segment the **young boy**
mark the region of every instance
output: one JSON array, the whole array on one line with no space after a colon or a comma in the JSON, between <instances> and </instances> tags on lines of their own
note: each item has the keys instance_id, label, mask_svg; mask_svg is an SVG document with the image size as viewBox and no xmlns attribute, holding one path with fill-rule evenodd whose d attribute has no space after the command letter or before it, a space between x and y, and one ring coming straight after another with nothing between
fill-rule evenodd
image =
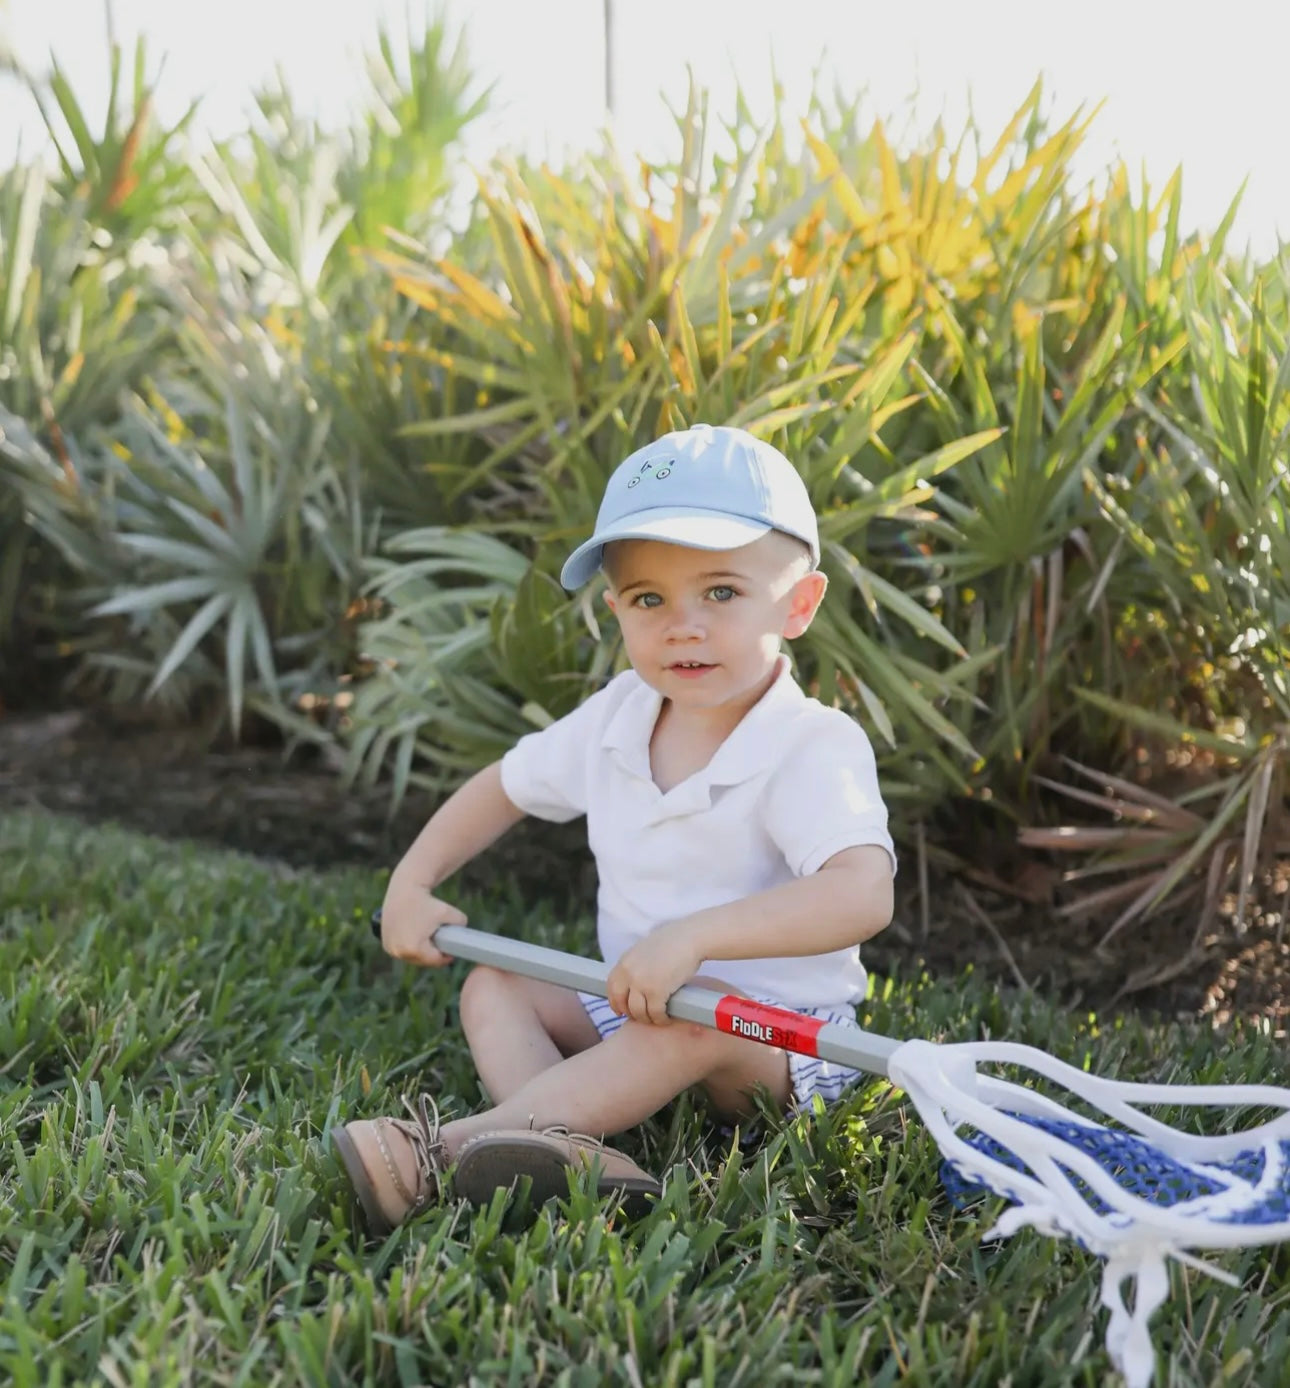
<instances>
[{"instance_id":1,"label":"young boy","mask_svg":"<svg viewBox=\"0 0 1290 1388\"><path fill-rule=\"evenodd\" d=\"M536 1200L566 1192L568 1165L594 1168L599 1192L658 1193L659 1183L623 1154L595 1140L639 1124L685 1090L699 1084L721 1114L745 1115L758 1085L784 1108L836 1098L854 1072L667 1017L666 1000L689 980L851 1025L866 982L857 947L891 920L894 858L870 743L850 717L803 694L779 645L806 632L825 593L816 520L805 486L784 455L740 429L700 425L664 437L630 455L609 480L594 534L565 563L561 582L575 590L601 570L631 666L567 717L530 736L463 786L435 814L392 874L382 909L382 944L394 958L435 968L450 961L431 942L440 924L465 924L463 913L433 895L442 882L527 814L562 822L584 813L599 877L598 938L610 972L608 1002L480 965L465 978L460 1000L461 1023L492 1109L441 1123L423 1098L413 1117L352 1121L331 1135L372 1226L387 1230L448 1192L477 1200L527 1174Z\"/></svg>"}]
</instances>

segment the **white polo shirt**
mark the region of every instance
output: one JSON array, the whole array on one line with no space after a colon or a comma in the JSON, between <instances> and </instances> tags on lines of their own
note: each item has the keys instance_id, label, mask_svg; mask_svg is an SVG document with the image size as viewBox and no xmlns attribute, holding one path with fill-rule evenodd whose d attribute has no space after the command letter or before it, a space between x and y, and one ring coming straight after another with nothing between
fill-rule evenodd
<instances>
[{"instance_id":1,"label":"white polo shirt","mask_svg":"<svg viewBox=\"0 0 1290 1388\"><path fill-rule=\"evenodd\" d=\"M633 671L625 671L569 715L521 740L501 760L501 785L518 810L557 823L585 814L598 873L598 939L603 958L610 964L655 926L709 907L726 904L818 870L830 857L849 846L880 845L895 859L871 746L863 730L847 715L806 696L792 678L787 657L781 655L775 681L701 769L664 794L650 774L649 744L663 699ZM863 998L866 976L856 947L822 955L714 961L709 971L747 993L798 1007L851 1003Z\"/></svg>"}]
</instances>

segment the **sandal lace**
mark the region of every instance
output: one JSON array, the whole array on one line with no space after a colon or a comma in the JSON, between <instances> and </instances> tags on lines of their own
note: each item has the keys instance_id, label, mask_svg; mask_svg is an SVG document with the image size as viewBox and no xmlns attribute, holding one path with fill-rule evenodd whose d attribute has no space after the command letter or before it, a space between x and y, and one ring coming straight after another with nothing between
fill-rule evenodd
<instances>
[{"instance_id":1,"label":"sandal lace","mask_svg":"<svg viewBox=\"0 0 1290 1388\"><path fill-rule=\"evenodd\" d=\"M551 1125L538 1130L545 1135L568 1140L588 1146L595 1150L604 1152L610 1150L605 1142L590 1135L573 1131L564 1125Z\"/></svg>"},{"instance_id":2,"label":"sandal lace","mask_svg":"<svg viewBox=\"0 0 1290 1388\"><path fill-rule=\"evenodd\" d=\"M413 1119L386 1119L388 1123L402 1133L411 1143L420 1180L421 1194L416 1196L406 1190L392 1166L391 1174L400 1195L409 1202L412 1212L418 1211L432 1203L443 1200L446 1194L445 1178L449 1163L446 1145L440 1135L441 1119L437 1106L429 1096L422 1094L415 1105L405 1096L402 1101Z\"/></svg>"}]
</instances>

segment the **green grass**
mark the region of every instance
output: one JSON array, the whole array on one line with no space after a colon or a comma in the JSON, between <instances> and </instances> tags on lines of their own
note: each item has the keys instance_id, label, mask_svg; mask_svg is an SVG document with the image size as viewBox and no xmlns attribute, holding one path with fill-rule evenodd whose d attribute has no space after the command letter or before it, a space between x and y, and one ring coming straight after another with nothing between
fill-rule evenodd
<instances>
[{"instance_id":1,"label":"green grass","mask_svg":"<svg viewBox=\"0 0 1290 1388\"><path fill-rule=\"evenodd\" d=\"M683 1099L622 1145L672 1178L660 1207L628 1224L576 1187L565 1204L532 1211L523 1200L438 1210L384 1241L367 1239L323 1135L337 1117L397 1111L398 1096L422 1085L457 1109L480 1099L452 1009L459 968L430 973L391 966L369 941L364 919L384 880L376 871L300 874L238 857L23 813L0 819L0 1379L17 1385L348 1384L783 1384L1096 1385L1107 1379L1097 1260L1028 1231L1000 1247L978 1243L997 1204L954 1212L937 1185L938 1153L914 1114L876 1080L826 1116L774 1124L746 1153L720 1135ZM876 981L868 1022L895 1035L1011 1036L1113 1075L1222 1081L1282 1079L1285 1063L1265 1036L1095 1020L960 983L920 979ZM1285 1247L1218 1256L1243 1281L1240 1290L1174 1267L1172 1299L1155 1319L1161 1384L1290 1384L1290 1257ZM499 892L464 902L473 922L576 949L590 929Z\"/></svg>"}]
</instances>

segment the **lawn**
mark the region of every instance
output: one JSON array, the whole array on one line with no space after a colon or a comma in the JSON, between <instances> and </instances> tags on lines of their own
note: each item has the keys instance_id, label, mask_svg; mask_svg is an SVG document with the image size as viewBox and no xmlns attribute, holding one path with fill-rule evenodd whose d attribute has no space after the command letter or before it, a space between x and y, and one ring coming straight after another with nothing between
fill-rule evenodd
<instances>
[{"instance_id":1,"label":"lawn","mask_svg":"<svg viewBox=\"0 0 1290 1388\"><path fill-rule=\"evenodd\" d=\"M258 861L23 812L0 820L0 1378L21 1385L327 1384L784 1384L1099 1385L1108 1379L1096 1259L1027 1231L1005 1245L980 1245L998 1202L955 1212L937 1184L938 1155L914 1112L876 1079L828 1115L768 1124L762 1138L741 1148L684 1099L622 1145L671 1180L657 1210L633 1224L575 1188L566 1203L533 1211L522 1197L477 1210L449 1205L383 1241L366 1238L323 1135L337 1117L397 1111L399 1095L424 1087L457 1111L480 1100L452 1009L461 966L434 974L392 966L370 943L364 918L383 888L378 872L295 873ZM1284 1081L1284 1057L1270 1036L1070 1014L1027 995L998 996L974 979L876 978L865 1022L892 1035L1008 1036L1122 1078ZM1175 1266L1172 1298L1155 1318L1159 1384L1290 1384L1290 1246L1217 1256L1243 1283L1238 1290ZM585 949L589 922L560 923L557 906L520 903L503 883L493 895L462 900L474 925Z\"/></svg>"}]
</instances>

